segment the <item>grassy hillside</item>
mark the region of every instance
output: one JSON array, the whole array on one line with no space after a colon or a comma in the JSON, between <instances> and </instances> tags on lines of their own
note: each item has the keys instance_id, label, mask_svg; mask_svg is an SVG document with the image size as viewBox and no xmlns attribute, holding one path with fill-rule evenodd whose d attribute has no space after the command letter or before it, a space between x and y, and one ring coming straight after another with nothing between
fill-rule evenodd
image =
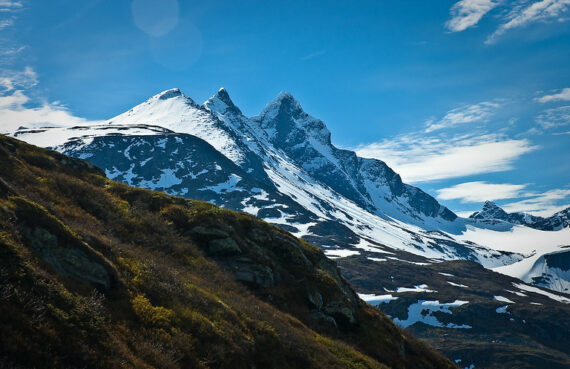
<instances>
[{"instance_id":1,"label":"grassy hillside","mask_svg":"<svg viewBox=\"0 0 570 369\"><path fill-rule=\"evenodd\" d=\"M124 367L151 368L453 368L452 363L400 330L380 311L364 304L340 275L335 263L327 259L319 249L251 216L221 209L209 204L130 187L108 180L101 171L85 161L72 159L0 135L0 340L0 368Z\"/></svg>"}]
</instances>

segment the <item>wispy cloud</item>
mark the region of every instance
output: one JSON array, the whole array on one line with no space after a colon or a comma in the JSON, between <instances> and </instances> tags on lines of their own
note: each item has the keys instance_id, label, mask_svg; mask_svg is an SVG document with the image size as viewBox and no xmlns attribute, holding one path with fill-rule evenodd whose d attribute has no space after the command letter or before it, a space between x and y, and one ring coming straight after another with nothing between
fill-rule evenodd
<instances>
[{"instance_id":1,"label":"wispy cloud","mask_svg":"<svg viewBox=\"0 0 570 369\"><path fill-rule=\"evenodd\" d=\"M570 206L570 189L555 189L540 193L528 191L526 184L498 184L481 181L468 182L437 190L438 198L442 200L458 200L462 203L480 203L489 200L517 199L517 201L513 201L500 206L507 212L521 212L528 213L540 216L550 216L556 212L564 209ZM466 211L462 216L469 215Z\"/></svg>"},{"instance_id":2,"label":"wispy cloud","mask_svg":"<svg viewBox=\"0 0 570 369\"><path fill-rule=\"evenodd\" d=\"M501 10L498 15L501 22L495 31L489 35L485 42L487 44L491 44L497 41L506 32L513 29L523 27L536 22L546 22L553 21L562 22L567 20L564 15L568 10L570 6L570 0L529 0L509 1L499 0L495 1L489 0L459 0L450 8L450 14L451 18L445 23L446 28L452 32L460 32L475 26L489 13L496 8Z\"/></svg>"},{"instance_id":3,"label":"wispy cloud","mask_svg":"<svg viewBox=\"0 0 570 369\"><path fill-rule=\"evenodd\" d=\"M500 105L494 102L482 102L477 104L467 105L451 110L440 120L431 119L426 123L427 127L424 132L429 133L441 129L468 123L483 122L487 121L488 119Z\"/></svg>"},{"instance_id":4,"label":"wispy cloud","mask_svg":"<svg viewBox=\"0 0 570 369\"><path fill-rule=\"evenodd\" d=\"M570 88L564 88L558 92L553 94L541 96L542 97L535 98L535 100L542 103L546 103L556 101L570 101Z\"/></svg>"},{"instance_id":5,"label":"wispy cloud","mask_svg":"<svg viewBox=\"0 0 570 369\"><path fill-rule=\"evenodd\" d=\"M360 156L380 159L384 161L400 174L405 181L415 183L454 178L484 173L498 172L512 169L514 162L521 156L538 148L529 141L525 139L516 140L507 138L501 135L491 134L479 136L473 135L468 135L452 137L429 137L419 134L410 134L397 137L392 140L384 140L379 142L358 146L355 150Z\"/></svg>"},{"instance_id":6,"label":"wispy cloud","mask_svg":"<svg viewBox=\"0 0 570 369\"><path fill-rule=\"evenodd\" d=\"M14 23L14 19L12 18L9 18L5 19L0 19L0 30L4 29L13 25Z\"/></svg>"},{"instance_id":7,"label":"wispy cloud","mask_svg":"<svg viewBox=\"0 0 570 369\"><path fill-rule=\"evenodd\" d=\"M570 125L570 105L545 110L537 116L536 121L542 128L547 129L566 126Z\"/></svg>"},{"instance_id":8,"label":"wispy cloud","mask_svg":"<svg viewBox=\"0 0 570 369\"><path fill-rule=\"evenodd\" d=\"M68 108L57 102L42 102L33 106L28 106L33 100L26 94L26 90L34 86L38 83L37 75L32 68L27 67L22 71L17 71L5 72L0 78L0 88L4 90L0 94L0 133L7 133L12 132L21 126L32 128L42 126L67 126L91 123L96 123L81 117L76 116L70 112Z\"/></svg>"},{"instance_id":9,"label":"wispy cloud","mask_svg":"<svg viewBox=\"0 0 570 369\"><path fill-rule=\"evenodd\" d=\"M451 19L446 23L446 27L452 32L459 32L476 25L480 21L482 17L499 4L491 0L461 0L454 4L450 11Z\"/></svg>"},{"instance_id":10,"label":"wispy cloud","mask_svg":"<svg viewBox=\"0 0 570 369\"><path fill-rule=\"evenodd\" d=\"M543 193L533 194L531 198L518 201L502 205L501 207L508 212L525 212L540 216L549 216L556 212L564 209L570 206L570 189L557 189L553 190L550 190Z\"/></svg>"},{"instance_id":11,"label":"wispy cloud","mask_svg":"<svg viewBox=\"0 0 570 369\"><path fill-rule=\"evenodd\" d=\"M0 0L0 12L7 12L22 9L24 4L20 1L6 0Z\"/></svg>"},{"instance_id":12,"label":"wispy cloud","mask_svg":"<svg viewBox=\"0 0 570 369\"><path fill-rule=\"evenodd\" d=\"M34 86L38 83L37 74L32 68L28 66L21 70L16 71L10 70L5 70L0 73L0 89L2 89L6 92L12 91L17 88L26 89Z\"/></svg>"},{"instance_id":13,"label":"wispy cloud","mask_svg":"<svg viewBox=\"0 0 570 369\"><path fill-rule=\"evenodd\" d=\"M486 43L493 43L502 35L509 30L521 27L540 21L549 21L553 20L564 21L561 14L565 13L570 5L570 0L539 0L541 1L536 1L526 7L516 6L510 11L506 18L506 22L500 25L496 31L487 38Z\"/></svg>"},{"instance_id":14,"label":"wispy cloud","mask_svg":"<svg viewBox=\"0 0 570 369\"><path fill-rule=\"evenodd\" d=\"M23 5L21 1L0 0L0 31L6 28L13 26L15 21L15 16L14 18L13 13L23 9Z\"/></svg>"},{"instance_id":15,"label":"wispy cloud","mask_svg":"<svg viewBox=\"0 0 570 369\"><path fill-rule=\"evenodd\" d=\"M327 52L324 50L320 50L313 52L302 57L301 56L301 60L308 60L316 58L325 54Z\"/></svg>"},{"instance_id":16,"label":"wispy cloud","mask_svg":"<svg viewBox=\"0 0 570 369\"><path fill-rule=\"evenodd\" d=\"M482 202L488 200L493 200L519 198L523 195L522 191L525 189L526 185L510 184L500 184L490 183L483 181L475 181L473 182L467 182L444 188L437 190L437 198L444 200L459 200L463 203L473 203Z\"/></svg>"}]
</instances>

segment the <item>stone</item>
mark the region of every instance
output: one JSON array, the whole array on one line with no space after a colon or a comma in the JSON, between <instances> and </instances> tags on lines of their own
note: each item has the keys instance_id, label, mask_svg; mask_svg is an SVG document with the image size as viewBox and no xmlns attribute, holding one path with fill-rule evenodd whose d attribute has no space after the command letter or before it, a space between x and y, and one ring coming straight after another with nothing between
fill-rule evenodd
<instances>
[{"instance_id":1,"label":"stone","mask_svg":"<svg viewBox=\"0 0 570 369\"><path fill-rule=\"evenodd\" d=\"M228 233L222 230L214 228L208 228L201 226L196 226L187 232L191 235L195 235L208 238L225 238L230 237Z\"/></svg>"},{"instance_id":2,"label":"stone","mask_svg":"<svg viewBox=\"0 0 570 369\"><path fill-rule=\"evenodd\" d=\"M234 255L241 254L242 251L235 241L229 237L224 238L220 238L209 241L208 246L208 254L215 256L229 256Z\"/></svg>"}]
</instances>

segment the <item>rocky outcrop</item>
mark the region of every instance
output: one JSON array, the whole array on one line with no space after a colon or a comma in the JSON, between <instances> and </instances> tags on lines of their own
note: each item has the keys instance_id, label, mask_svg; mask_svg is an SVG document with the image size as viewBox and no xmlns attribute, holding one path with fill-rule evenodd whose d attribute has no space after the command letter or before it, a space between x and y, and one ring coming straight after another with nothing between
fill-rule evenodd
<instances>
[{"instance_id":1,"label":"rocky outcrop","mask_svg":"<svg viewBox=\"0 0 570 369\"><path fill-rule=\"evenodd\" d=\"M115 270L109 262L99 253L94 250L44 209L36 204L19 197L12 197L11 201L15 204L13 210L16 217L20 220L18 226L23 236L25 243L46 263L57 273L67 278L90 285L104 291L109 289L117 284L119 280Z\"/></svg>"},{"instance_id":2,"label":"rocky outcrop","mask_svg":"<svg viewBox=\"0 0 570 369\"><path fill-rule=\"evenodd\" d=\"M238 222L238 218L225 218L221 224L185 224L183 233L190 236L198 245L220 265L233 275L235 279L243 283L262 298L287 311L293 301L303 300L301 304L312 324L321 324L341 329L348 329L357 322L356 316L360 301L355 293L340 273L335 262L327 258L316 248L303 241L295 238L276 227L268 226L261 226L248 217ZM246 233L236 230L246 228Z\"/></svg>"}]
</instances>

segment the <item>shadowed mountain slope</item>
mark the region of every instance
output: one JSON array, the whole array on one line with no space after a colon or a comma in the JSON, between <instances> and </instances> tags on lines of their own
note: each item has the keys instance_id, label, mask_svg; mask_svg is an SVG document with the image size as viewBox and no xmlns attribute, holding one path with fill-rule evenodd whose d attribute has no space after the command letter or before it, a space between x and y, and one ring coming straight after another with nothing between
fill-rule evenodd
<instances>
[{"instance_id":1,"label":"shadowed mountain slope","mask_svg":"<svg viewBox=\"0 0 570 369\"><path fill-rule=\"evenodd\" d=\"M74 159L0 136L0 322L3 334L0 339L0 362L7 367L105 367L170 368L185 367L208 368L453 368L452 363L397 328L384 314L360 300L330 260L317 248L249 215L221 209L213 205L126 186L107 179L101 171L84 160Z\"/></svg>"}]
</instances>

